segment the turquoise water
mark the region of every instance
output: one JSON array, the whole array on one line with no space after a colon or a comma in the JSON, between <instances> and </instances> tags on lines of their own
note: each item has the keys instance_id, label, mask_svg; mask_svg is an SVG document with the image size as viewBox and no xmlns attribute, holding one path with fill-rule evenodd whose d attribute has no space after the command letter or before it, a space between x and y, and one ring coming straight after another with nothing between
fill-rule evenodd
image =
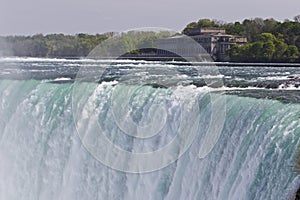
<instances>
[{"instance_id":1,"label":"turquoise water","mask_svg":"<svg viewBox=\"0 0 300 200\"><path fill-rule=\"evenodd\" d=\"M117 81L97 83L91 82L53 82L54 79L38 79L0 79L0 199L155 199L189 199L222 200L261 199L280 200L288 199L295 191L300 184L300 180L295 171L294 165L300 134L300 104L238 95L229 95L225 93L191 85L176 85L172 87L154 87L150 85L122 84ZM101 133L118 147L132 153L140 152L145 153L153 152L171 143L179 132L177 130L195 132L192 143L180 154L182 146L178 146L178 158L166 165L144 172L143 167L152 166L153 163L135 163L132 157L114 159L114 154L110 154L110 149L101 149L96 142ZM131 136L127 129L133 127L132 121L142 127L151 124L147 130L154 130L158 133L147 138L135 137L140 133L137 127ZM169 159L172 154L162 154L157 156L155 167ZM216 139L209 135L210 127L220 127L221 132ZM199 153L203 145L209 147L211 141L215 141L211 150L199 157ZM103 152L117 164L107 163L109 159L100 160ZM129 172L135 164L140 166L138 173ZM223 99L223 103L214 105L214 99ZM122 101L129 105L129 110L123 110ZM124 122L123 115L133 120ZM88 133L94 133L90 139ZM151 119L151 114L156 117ZM295 90L289 92L295 94Z\"/></svg>"}]
</instances>

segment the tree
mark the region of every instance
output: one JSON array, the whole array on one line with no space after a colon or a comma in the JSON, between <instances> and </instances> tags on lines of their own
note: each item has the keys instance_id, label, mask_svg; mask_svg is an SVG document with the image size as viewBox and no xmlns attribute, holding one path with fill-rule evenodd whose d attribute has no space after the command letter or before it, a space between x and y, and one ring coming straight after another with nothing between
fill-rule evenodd
<instances>
[{"instance_id":1,"label":"tree","mask_svg":"<svg viewBox=\"0 0 300 200\"><path fill-rule=\"evenodd\" d=\"M275 28L276 26L279 22L278 23L275 19L271 18L270 19L266 19L263 21L263 25L262 30L264 32L270 33L274 33Z\"/></svg>"},{"instance_id":2,"label":"tree","mask_svg":"<svg viewBox=\"0 0 300 200\"><path fill-rule=\"evenodd\" d=\"M252 20L247 19L243 21L244 33L244 34L248 39L249 42L253 42L257 41L259 36L263 31L264 23L263 19L259 18L254 18L256 19L250 19Z\"/></svg>"},{"instance_id":3,"label":"tree","mask_svg":"<svg viewBox=\"0 0 300 200\"><path fill-rule=\"evenodd\" d=\"M182 32L183 34L188 35L188 33L189 33L191 29L199 27L197 26L199 25L195 22L192 22L190 23L186 26Z\"/></svg>"},{"instance_id":4,"label":"tree","mask_svg":"<svg viewBox=\"0 0 300 200\"><path fill-rule=\"evenodd\" d=\"M192 22L187 25L182 32L184 34L188 35L191 29L195 28L199 28L216 27L222 27L225 23L221 21L217 20L203 19L199 19L197 23L196 22Z\"/></svg>"},{"instance_id":5,"label":"tree","mask_svg":"<svg viewBox=\"0 0 300 200\"><path fill-rule=\"evenodd\" d=\"M197 24L197 27L203 27L201 28L212 27L221 27L216 23L216 19L215 21L208 19L200 19Z\"/></svg>"},{"instance_id":6,"label":"tree","mask_svg":"<svg viewBox=\"0 0 300 200\"><path fill-rule=\"evenodd\" d=\"M293 62L297 59L299 55L298 48L294 45L288 45L285 43L282 35L278 35L277 37L270 33L263 33L258 36L258 41L251 43L246 44L242 46L236 46L232 47L229 51L229 55L232 61L257 62Z\"/></svg>"},{"instance_id":7,"label":"tree","mask_svg":"<svg viewBox=\"0 0 300 200\"><path fill-rule=\"evenodd\" d=\"M299 56L299 52L297 47L294 45L289 45L287 48L287 49L285 53L286 61L288 62L292 62L296 61L296 60Z\"/></svg>"},{"instance_id":8,"label":"tree","mask_svg":"<svg viewBox=\"0 0 300 200\"><path fill-rule=\"evenodd\" d=\"M276 30L275 30L278 35L279 33L283 35L285 42L289 45L296 45L297 41L300 37L300 23L288 21L288 22L281 23L276 26ZM299 48L300 46L296 46Z\"/></svg>"},{"instance_id":9,"label":"tree","mask_svg":"<svg viewBox=\"0 0 300 200\"><path fill-rule=\"evenodd\" d=\"M266 41L268 42L263 43L262 55L263 61L272 61L273 55L275 52L275 46L273 42L271 41Z\"/></svg>"}]
</instances>

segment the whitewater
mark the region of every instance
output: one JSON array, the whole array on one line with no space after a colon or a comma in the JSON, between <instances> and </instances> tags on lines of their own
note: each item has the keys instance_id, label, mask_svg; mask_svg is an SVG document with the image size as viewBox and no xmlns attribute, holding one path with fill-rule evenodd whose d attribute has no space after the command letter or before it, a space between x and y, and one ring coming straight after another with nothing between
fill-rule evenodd
<instances>
[{"instance_id":1,"label":"whitewater","mask_svg":"<svg viewBox=\"0 0 300 200\"><path fill-rule=\"evenodd\" d=\"M173 200L177 199L190 200L285 200L291 198L300 185L300 179L295 167L300 135L300 95L298 87L300 72L296 67L218 67L218 75L197 74L197 69L203 67L160 62L116 61L107 67L107 61L50 59L20 59L10 58L0 60L0 199L10 200L65 199L110 200L126 199ZM100 79L97 70L99 66L103 69ZM88 79L83 78L77 74L88 75Z\"/></svg>"}]
</instances>

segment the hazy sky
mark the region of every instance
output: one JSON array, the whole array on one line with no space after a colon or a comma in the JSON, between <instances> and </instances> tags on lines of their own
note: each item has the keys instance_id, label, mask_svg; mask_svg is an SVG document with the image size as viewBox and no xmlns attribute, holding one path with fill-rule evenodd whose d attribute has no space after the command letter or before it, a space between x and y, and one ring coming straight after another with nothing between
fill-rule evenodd
<instances>
[{"instance_id":1,"label":"hazy sky","mask_svg":"<svg viewBox=\"0 0 300 200\"><path fill-rule=\"evenodd\" d=\"M159 27L168 28L181 31L187 23L203 18L210 18L230 22L237 20L241 21L245 18L252 18L257 17L268 18L272 17L278 20L291 19L300 13L300 0L237 0L150 0L87 0L83 1L79 0L0 0L0 35L8 35L12 34L17 35L23 34L48 33L58 33L73 34L81 32L86 33L101 33L111 31L122 31L130 29L145 27Z\"/></svg>"}]
</instances>

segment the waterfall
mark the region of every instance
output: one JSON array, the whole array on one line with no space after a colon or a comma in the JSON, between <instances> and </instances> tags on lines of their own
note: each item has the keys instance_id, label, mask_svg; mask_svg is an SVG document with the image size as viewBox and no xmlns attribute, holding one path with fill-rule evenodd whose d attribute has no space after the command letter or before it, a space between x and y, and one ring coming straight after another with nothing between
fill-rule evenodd
<instances>
[{"instance_id":1,"label":"waterfall","mask_svg":"<svg viewBox=\"0 0 300 200\"><path fill-rule=\"evenodd\" d=\"M242 200L288 199L296 190L300 183L294 168L300 134L300 104L284 104L276 100L258 99L226 94L226 114L220 135L213 147L203 158L199 157L199 151L204 144L207 131L213 124L212 99L225 96L222 92L211 94L200 88L189 86L178 86L174 89L147 86L137 87L133 85L117 85L104 82L100 84L90 83L82 83L80 93L74 96L74 83L55 84L45 80L0 80L0 199L12 200L63 199L98 199L154 199L160 199ZM118 170L104 162L98 157L104 150L116 166L126 167L127 159L114 160L109 148L92 151L85 142L97 141L99 134L103 134L111 143L128 152L153 152L171 143L181 126L183 130L194 131L193 142L185 149L178 148L178 158L156 170L142 173L132 173ZM142 128L152 121L148 128L156 131L156 135L147 135L143 138L133 137L140 133L137 127L130 136L126 127L132 128L134 123L141 124ZM132 109L125 112L122 102L126 102L118 93L134 88L137 95L128 100L126 104ZM195 103L181 102L171 96L174 91ZM118 121L116 115L129 116L133 121ZM86 132L92 130L100 132L85 140ZM169 159L167 154L156 159L161 162ZM149 113L156 117L150 120ZM96 115L90 119L91 111ZM95 107L84 106L90 103ZM147 166L152 163L143 163Z\"/></svg>"}]
</instances>

